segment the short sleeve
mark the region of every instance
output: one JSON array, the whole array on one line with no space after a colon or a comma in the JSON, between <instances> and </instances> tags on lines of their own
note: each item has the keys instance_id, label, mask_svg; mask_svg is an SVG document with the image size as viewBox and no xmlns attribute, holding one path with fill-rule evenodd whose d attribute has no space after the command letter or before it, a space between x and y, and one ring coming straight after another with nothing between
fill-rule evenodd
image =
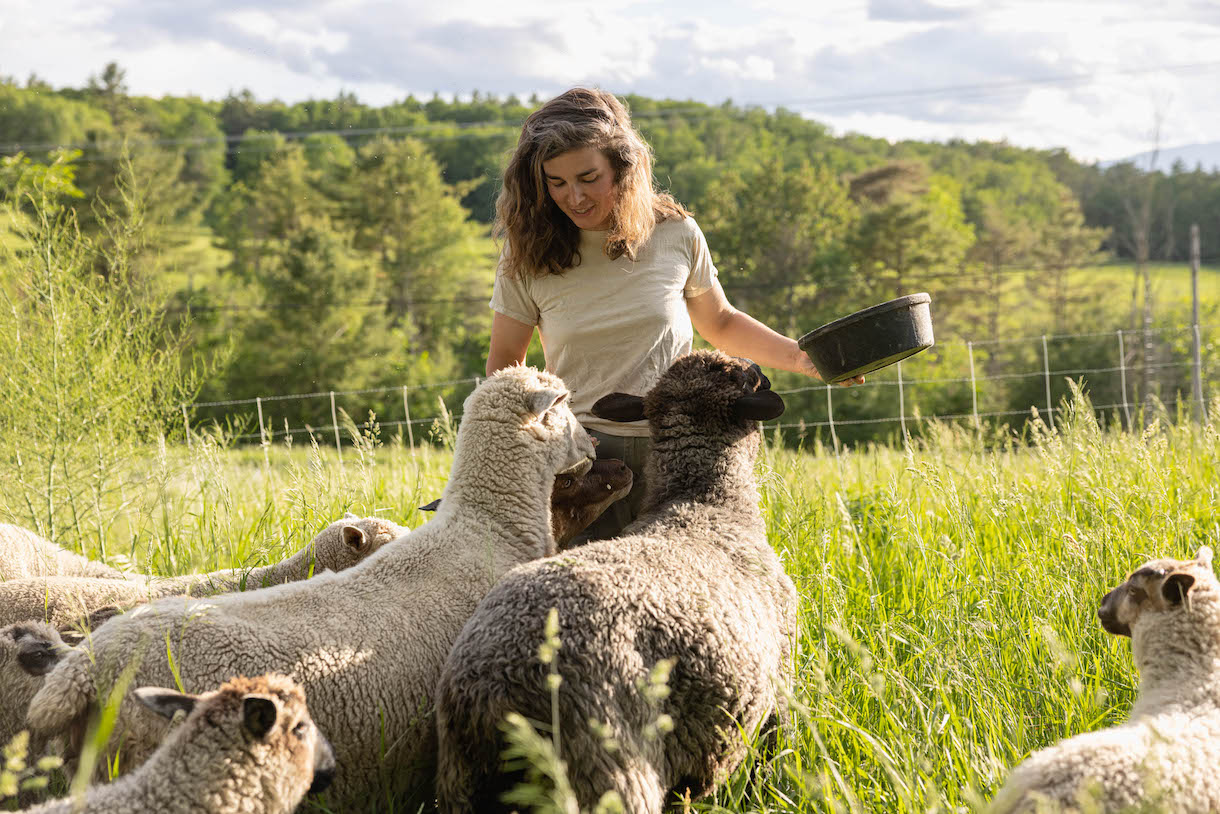
<instances>
[{"instance_id":1,"label":"short sleeve","mask_svg":"<svg viewBox=\"0 0 1220 814\"><path fill-rule=\"evenodd\" d=\"M520 279L510 277L504 272L503 254L496 271L490 307L495 311L527 325L535 326L539 323L540 311L529 292L526 282Z\"/></svg>"},{"instance_id":2,"label":"short sleeve","mask_svg":"<svg viewBox=\"0 0 1220 814\"><path fill-rule=\"evenodd\" d=\"M692 218L688 218L687 223L691 229L688 238L691 259L690 270L684 289L684 297L688 299L701 295L712 288L718 276L718 272L712 260L705 237L698 225Z\"/></svg>"}]
</instances>

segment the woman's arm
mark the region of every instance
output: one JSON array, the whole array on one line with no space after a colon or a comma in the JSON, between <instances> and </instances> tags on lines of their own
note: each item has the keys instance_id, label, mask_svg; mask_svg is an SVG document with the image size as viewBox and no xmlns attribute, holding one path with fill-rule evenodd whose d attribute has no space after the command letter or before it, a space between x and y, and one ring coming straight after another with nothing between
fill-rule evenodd
<instances>
[{"instance_id":1,"label":"woman's arm","mask_svg":"<svg viewBox=\"0 0 1220 814\"><path fill-rule=\"evenodd\" d=\"M534 331L534 326L524 323L498 312L494 312L488 356L485 371L487 376L504 367L523 363Z\"/></svg>"},{"instance_id":2,"label":"woman's arm","mask_svg":"<svg viewBox=\"0 0 1220 814\"><path fill-rule=\"evenodd\" d=\"M718 280L714 280L711 289L686 301L692 324L701 336L717 348L731 355L747 357L760 365L799 373L821 379L810 359L798 346L796 341L778 333L747 314L734 308L728 301ZM847 385L863 382L863 376L843 383Z\"/></svg>"}]
</instances>

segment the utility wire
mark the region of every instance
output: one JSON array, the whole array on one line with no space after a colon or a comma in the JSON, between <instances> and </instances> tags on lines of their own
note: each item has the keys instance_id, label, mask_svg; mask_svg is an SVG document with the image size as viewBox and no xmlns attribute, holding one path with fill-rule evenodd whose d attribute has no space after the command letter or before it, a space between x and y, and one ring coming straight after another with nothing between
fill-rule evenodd
<instances>
[{"instance_id":1,"label":"utility wire","mask_svg":"<svg viewBox=\"0 0 1220 814\"><path fill-rule=\"evenodd\" d=\"M1009 80L988 83L960 84L867 93L830 95L777 101L731 109L733 115L746 116L753 110L768 107L785 108L791 105L839 105L881 101L912 100L948 95L972 98L1049 85L1077 84L1111 76L1129 76L1163 72L1176 73L1208 72L1220 69L1220 61L1168 64L1124 69L1102 70L1085 73ZM342 137L359 137L383 134L409 135L444 129L467 131L483 128L519 129L522 123L497 119L469 122L439 120L417 125L392 125L373 127L286 131L271 131L287 139L298 139L313 135L338 135ZM204 147L219 144L231 145L247 139L246 134L226 134L218 136L136 139L126 141L128 149L170 146ZM709 104L644 110L632 113L633 120L656 118L693 118L726 113L725 108ZM107 146L120 147L123 141L112 140L107 142L45 143L12 143L0 146L0 153L41 152L59 149L96 150ZM445 134L442 138L453 138L455 134ZM359 105L366 110L380 109Z\"/></svg>"}]
</instances>

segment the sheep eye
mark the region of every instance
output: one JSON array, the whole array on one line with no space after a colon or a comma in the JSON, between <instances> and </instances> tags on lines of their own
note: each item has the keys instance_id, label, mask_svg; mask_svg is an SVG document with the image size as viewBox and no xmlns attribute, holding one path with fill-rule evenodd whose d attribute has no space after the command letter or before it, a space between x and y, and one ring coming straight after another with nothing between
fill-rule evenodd
<instances>
[{"instance_id":1,"label":"sheep eye","mask_svg":"<svg viewBox=\"0 0 1220 814\"><path fill-rule=\"evenodd\" d=\"M573 483L573 479L569 476L564 476L562 479L560 486L565 489L571 487Z\"/></svg>"},{"instance_id":2,"label":"sheep eye","mask_svg":"<svg viewBox=\"0 0 1220 814\"><path fill-rule=\"evenodd\" d=\"M309 727L308 723L304 721L301 721L293 728L292 733L299 738L303 738L307 734Z\"/></svg>"}]
</instances>

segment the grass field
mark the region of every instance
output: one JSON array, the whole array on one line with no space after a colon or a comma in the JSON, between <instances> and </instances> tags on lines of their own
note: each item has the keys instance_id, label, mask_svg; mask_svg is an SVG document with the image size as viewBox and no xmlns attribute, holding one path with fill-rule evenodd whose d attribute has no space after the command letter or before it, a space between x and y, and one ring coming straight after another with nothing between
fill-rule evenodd
<instances>
[{"instance_id":1,"label":"grass field","mask_svg":"<svg viewBox=\"0 0 1220 814\"><path fill-rule=\"evenodd\" d=\"M1020 440L946 429L907 449L867 448L837 456L823 447L799 450L768 443L758 468L769 537L802 596L793 723L782 735L779 751L756 757L712 799L694 804L694 811L971 811L997 788L1009 770L1034 748L1124 719L1137 683L1127 642L1103 634L1095 618L1099 598L1137 564L1152 556L1187 557L1202 544L1220 545L1218 427L1154 425L1141 434L1100 431L1088 409L1072 409L1053 432L1035 423ZM416 452L366 439L338 462L333 449L307 447L227 450L199 442L188 449L153 450L99 514L101 526L62 531L60 541L116 562L162 573L261 564L298 547L317 529L343 512L378 513L413 526L426 519L415 508L441 493L450 459L446 450ZM30 524L9 501L10 520Z\"/></svg>"}]
</instances>

